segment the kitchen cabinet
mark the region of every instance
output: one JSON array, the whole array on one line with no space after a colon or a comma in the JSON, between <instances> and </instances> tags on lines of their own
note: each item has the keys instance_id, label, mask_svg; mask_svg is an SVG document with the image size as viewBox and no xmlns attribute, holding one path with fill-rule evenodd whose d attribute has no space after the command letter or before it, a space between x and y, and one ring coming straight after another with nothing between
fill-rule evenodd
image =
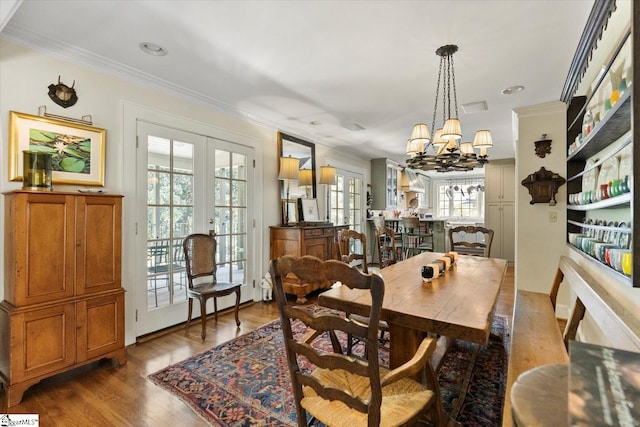
<instances>
[{"instance_id":1,"label":"kitchen cabinet","mask_svg":"<svg viewBox=\"0 0 640 427\"><path fill-rule=\"evenodd\" d=\"M4 383L9 407L19 403L25 390L45 378L102 358L116 358L120 364L126 363L127 357L124 341L124 291L121 286L122 196L100 195L81 195L74 193L16 191L5 194L5 254L4 291L5 299L0 305L0 379Z\"/></svg>"},{"instance_id":2,"label":"kitchen cabinet","mask_svg":"<svg viewBox=\"0 0 640 427\"><path fill-rule=\"evenodd\" d=\"M494 230L494 238L492 243L491 252L491 257L504 259L513 265L515 258L515 203L511 202L506 202L502 203L487 203L485 207L485 227Z\"/></svg>"},{"instance_id":3,"label":"kitchen cabinet","mask_svg":"<svg viewBox=\"0 0 640 427\"><path fill-rule=\"evenodd\" d=\"M270 259L278 258L284 255L290 255L298 257L309 255L315 256L323 260L338 259L337 236L340 229L348 229L349 225L320 225L303 227L298 226L290 227L270 226ZM305 295L319 288L316 284L303 283L295 277L288 276L282 279L285 293L296 295L298 304L304 304L307 300ZM326 287L330 287L333 283L325 283Z\"/></svg>"},{"instance_id":4,"label":"kitchen cabinet","mask_svg":"<svg viewBox=\"0 0 640 427\"><path fill-rule=\"evenodd\" d=\"M507 160L498 160L492 161L485 166L485 201L488 203L511 202L515 202L515 161L511 159Z\"/></svg>"},{"instance_id":5,"label":"kitchen cabinet","mask_svg":"<svg viewBox=\"0 0 640 427\"><path fill-rule=\"evenodd\" d=\"M513 159L492 161L485 166L485 227L494 230L494 237L491 250L492 257L504 259L513 264L515 259L515 163Z\"/></svg>"},{"instance_id":6,"label":"kitchen cabinet","mask_svg":"<svg viewBox=\"0 0 640 427\"><path fill-rule=\"evenodd\" d=\"M371 209L375 210L400 209L401 199L400 180L402 168L399 163L389 159L381 158L371 159L371 175L372 197L373 197Z\"/></svg>"}]
</instances>

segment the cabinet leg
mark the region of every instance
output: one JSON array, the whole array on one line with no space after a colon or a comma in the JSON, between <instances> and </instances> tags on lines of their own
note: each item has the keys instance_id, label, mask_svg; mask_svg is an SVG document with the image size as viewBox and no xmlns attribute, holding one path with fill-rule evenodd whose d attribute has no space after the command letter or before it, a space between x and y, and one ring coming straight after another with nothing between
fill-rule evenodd
<instances>
[{"instance_id":1,"label":"cabinet leg","mask_svg":"<svg viewBox=\"0 0 640 427\"><path fill-rule=\"evenodd\" d=\"M120 350L114 353L112 357L116 360L119 366L124 366L127 362L127 348L125 347Z\"/></svg>"}]
</instances>

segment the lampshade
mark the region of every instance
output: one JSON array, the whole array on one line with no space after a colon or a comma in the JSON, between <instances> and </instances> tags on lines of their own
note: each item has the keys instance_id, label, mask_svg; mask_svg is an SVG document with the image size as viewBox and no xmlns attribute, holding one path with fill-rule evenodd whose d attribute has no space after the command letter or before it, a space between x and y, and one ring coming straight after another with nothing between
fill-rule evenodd
<instances>
[{"instance_id":1,"label":"lampshade","mask_svg":"<svg viewBox=\"0 0 640 427\"><path fill-rule=\"evenodd\" d=\"M280 169L278 177L278 180L299 179L300 175L299 170L299 158L287 157L280 157Z\"/></svg>"},{"instance_id":2,"label":"lampshade","mask_svg":"<svg viewBox=\"0 0 640 427\"><path fill-rule=\"evenodd\" d=\"M419 123L414 126L411 133L410 141L415 142L422 142L423 146L431 141L430 134L427 124Z\"/></svg>"},{"instance_id":3,"label":"lampshade","mask_svg":"<svg viewBox=\"0 0 640 427\"><path fill-rule=\"evenodd\" d=\"M321 166L320 171L320 175L319 184L331 185L335 185L336 177L336 168L331 166Z\"/></svg>"},{"instance_id":4,"label":"lampshade","mask_svg":"<svg viewBox=\"0 0 640 427\"><path fill-rule=\"evenodd\" d=\"M442 137L446 139L451 138L456 140L460 139L462 134L461 129L460 121L456 118L450 118L445 121L442 133Z\"/></svg>"},{"instance_id":5,"label":"lampshade","mask_svg":"<svg viewBox=\"0 0 640 427\"><path fill-rule=\"evenodd\" d=\"M493 145L492 138L489 130L478 130L475 135L474 141L473 144L474 147L492 147Z\"/></svg>"},{"instance_id":6,"label":"lampshade","mask_svg":"<svg viewBox=\"0 0 640 427\"><path fill-rule=\"evenodd\" d=\"M474 150L471 142L464 142L460 144L460 150L461 154L465 155L469 155L474 154Z\"/></svg>"},{"instance_id":7,"label":"lampshade","mask_svg":"<svg viewBox=\"0 0 640 427\"><path fill-rule=\"evenodd\" d=\"M305 186L311 186L313 183L313 171L310 169L300 169L299 173L300 173L299 181L298 184L300 187Z\"/></svg>"},{"instance_id":8,"label":"lampshade","mask_svg":"<svg viewBox=\"0 0 640 427\"><path fill-rule=\"evenodd\" d=\"M442 146L447 145L448 142L449 141L443 138L442 137L443 130L444 129L441 128L437 129L434 135L433 141L433 145L438 146Z\"/></svg>"},{"instance_id":9,"label":"lampshade","mask_svg":"<svg viewBox=\"0 0 640 427\"><path fill-rule=\"evenodd\" d=\"M424 144L421 139L418 139L414 140L408 140L407 144L406 153L407 154L412 156L412 157L424 151Z\"/></svg>"}]
</instances>

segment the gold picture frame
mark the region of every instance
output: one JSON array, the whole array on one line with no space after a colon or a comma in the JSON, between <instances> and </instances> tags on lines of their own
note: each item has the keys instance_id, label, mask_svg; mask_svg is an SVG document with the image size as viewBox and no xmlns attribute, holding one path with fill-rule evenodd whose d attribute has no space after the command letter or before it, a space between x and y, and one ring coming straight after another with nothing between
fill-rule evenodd
<instances>
[{"instance_id":1,"label":"gold picture frame","mask_svg":"<svg viewBox=\"0 0 640 427\"><path fill-rule=\"evenodd\" d=\"M295 224L299 222L298 213L298 206L297 199L291 199L287 200L282 200L282 207L281 212L282 218L282 224L285 226ZM288 211L288 216L286 215Z\"/></svg>"},{"instance_id":2,"label":"gold picture frame","mask_svg":"<svg viewBox=\"0 0 640 427\"><path fill-rule=\"evenodd\" d=\"M18 112L10 111L9 126L9 181L21 181L23 175L22 152L28 150L52 154L53 160L52 183L91 186L104 186L106 130L86 125Z\"/></svg>"}]
</instances>

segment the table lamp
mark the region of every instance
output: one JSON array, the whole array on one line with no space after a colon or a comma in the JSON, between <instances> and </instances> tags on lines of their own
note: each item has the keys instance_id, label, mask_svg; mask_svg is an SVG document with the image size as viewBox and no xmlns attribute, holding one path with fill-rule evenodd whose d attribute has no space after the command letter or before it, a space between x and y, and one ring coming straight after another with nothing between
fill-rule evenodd
<instances>
[{"instance_id":1,"label":"table lamp","mask_svg":"<svg viewBox=\"0 0 640 427\"><path fill-rule=\"evenodd\" d=\"M313 171L310 169L300 169L300 176L298 184L299 187L304 187L305 189L305 194L306 198L309 198L309 190L310 188L313 184Z\"/></svg>"},{"instance_id":2,"label":"table lamp","mask_svg":"<svg viewBox=\"0 0 640 427\"><path fill-rule=\"evenodd\" d=\"M287 226L289 225L289 210L288 208L289 202L290 180L294 179L297 180L300 178L299 165L299 159L289 156L287 157L281 157L280 160L278 180L286 181L286 202L284 210L284 225Z\"/></svg>"},{"instance_id":3,"label":"table lamp","mask_svg":"<svg viewBox=\"0 0 640 427\"><path fill-rule=\"evenodd\" d=\"M336 168L328 165L326 166L321 166L320 171L320 177L319 184L331 186L336 184ZM327 192L326 212L326 216L328 222L330 219L330 190L327 186L326 194Z\"/></svg>"}]
</instances>

